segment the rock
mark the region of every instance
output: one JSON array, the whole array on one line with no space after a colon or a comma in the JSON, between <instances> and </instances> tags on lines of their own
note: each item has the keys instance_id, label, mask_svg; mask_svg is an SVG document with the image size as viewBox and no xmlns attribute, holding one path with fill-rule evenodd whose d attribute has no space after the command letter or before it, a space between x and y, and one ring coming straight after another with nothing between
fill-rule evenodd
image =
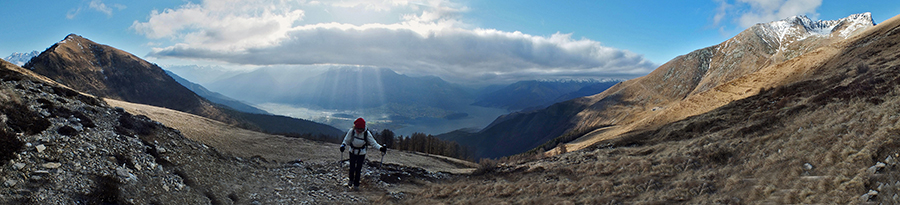
<instances>
[{"instance_id":1,"label":"rock","mask_svg":"<svg viewBox=\"0 0 900 205\"><path fill-rule=\"evenodd\" d=\"M163 185L162 187L164 191L169 192L170 190L170 189L167 185Z\"/></svg>"},{"instance_id":2,"label":"rock","mask_svg":"<svg viewBox=\"0 0 900 205\"><path fill-rule=\"evenodd\" d=\"M35 146L36 149L38 153L43 153L44 150L46 150L46 146L42 144L43 145L39 145Z\"/></svg>"},{"instance_id":3,"label":"rock","mask_svg":"<svg viewBox=\"0 0 900 205\"><path fill-rule=\"evenodd\" d=\"M61 163L52 162L48 163L42 164L42 167L50 169L55 169L60 167L61 165Z\"/></svg>"},{"instance_id":4,"label":"rock","mask_svg":"<svg viewBox=\"0 0 900 205\"><path fill-rule=\"evenodd\" d=\"M19 170L25 167L27 165L24 163L17 163L13 164L13 167L17 170Z\"/></svg>"},{"instance_id":5,"label":"rock","mask_svg":"<svg viewBox=\"0 0 900 205\"><path fill-rule=\"evenodd\" d=\"M878 195L878 191L873 190L869 190L868 193L864 194L860 199L863 201L861 202L866 202L870 200Z\"/></svg>"},{"instance_id":6,"label":"rock","mask_svg":"<svg viewBox=\"0 0 900 205\"><path fill-rule=\"evenodd\" d=\"M118 167L117 169L116 167L116 173L120 176L125 177L127 178L131 176L131 174L127 169L122 167Z\"/></svg>"},{"instance_id":7,"label":"rock","mask_svg":"<svg viewBox=\"0 0 900 205\"><path fill-rule=\"evenodd\" d=\"M874 165L870 167L867 169L867 173L871 174L875 174L876 173L882 169L886 167L886 164L881 162L877 162L876 165Z\"/></svg>"},{"instance_id":8,"label":"rock","mask_svg":"<svg viewBox=\"0 0 900 205\"><path fill-rule=\"evenodd\" d=\"M11 180L6 180L5 183L6 186L11 187L16 185L18 181L13 179L9 179Z\"/></svg>"},{"instance_id":9,"label":"rock","mask_svg":"<svg viewBox=\"0 0 900 205\"><path fill-rule=\"evenodd\" d=\"M808 170L812 170L814 167L809 163L805 163L804 166L805 169Z\"/></svg>"}]
</instances>

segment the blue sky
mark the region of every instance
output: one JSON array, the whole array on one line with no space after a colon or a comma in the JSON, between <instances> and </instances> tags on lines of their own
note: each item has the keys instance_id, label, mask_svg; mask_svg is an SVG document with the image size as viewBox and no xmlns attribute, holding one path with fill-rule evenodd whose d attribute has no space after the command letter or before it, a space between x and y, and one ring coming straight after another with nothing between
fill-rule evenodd
<instances>
[{"instance_id":1,"label":"blue sky","mask_svg":"<svg viewBox=\"0 0 900 205\"><path fill-rule=\"evenodd\" d=\"M475 83L504 82L527 79L558 78L632 78L645 74L678 55L722 42L754 24L776 20L795 15L806 15L813 19L832 20L863 12L871 12L876 24L900 13L900 3L893 1L752 0L666 1L541 1L430 0L420 1L397 0L377 1L356 0L326 1L236 0L156 0L152 1L84 0L79 1L13 0L0 3L0 28L0 57L15 52L41 51L72 33L130 52L160 65L215 65L246 68L265 66L295 66L299 69L311 64L333 64L387 67L412 75L436 75L450 81Z\"/></svg>"}]
</instances>

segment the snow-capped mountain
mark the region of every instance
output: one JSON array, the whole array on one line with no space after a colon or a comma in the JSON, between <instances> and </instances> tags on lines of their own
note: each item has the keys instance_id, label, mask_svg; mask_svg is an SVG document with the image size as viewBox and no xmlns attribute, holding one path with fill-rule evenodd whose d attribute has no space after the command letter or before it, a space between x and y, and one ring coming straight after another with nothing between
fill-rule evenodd
<instances>
[{"instance_id":1,"label":"snow-capped mountain","mask_svg":"<svg viewBox=\"0 0 900 205\"><path fill-rule=\"evenodd\" d=\"M814 21L804 15L795 16L772 22L758 24L767 36L777 40L778 44L788 44L794 41L802 40L811 36L819 36L828 37L832 35L838 35L834 37L846 38L864 29L859 28L870 27L874 25L870 12L865 13L854 14L844 18L836 20L822 20Z\"/></svg>"},{"instance_id":2,"label":"snow-capped mountain","mask_svg":"<svg viewBox=\"0 0 900 205\"><path fill-rule=\"evenodd\" d=\"M33 52L25 53L21 53L15 52L8 56L4 58L3 59L19 66L22 66L26 63L32 58L40 54L40 52L36 51L31 51Z\"/></svg>"}]
</instances>

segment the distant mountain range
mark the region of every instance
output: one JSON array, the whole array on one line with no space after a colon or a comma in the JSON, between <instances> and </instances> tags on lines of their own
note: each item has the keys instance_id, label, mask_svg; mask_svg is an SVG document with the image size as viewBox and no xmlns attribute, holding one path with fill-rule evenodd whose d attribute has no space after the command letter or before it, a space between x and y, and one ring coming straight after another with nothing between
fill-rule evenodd
<instances>
[{"instance_id":1,"label":"distant mountain range","mask_svg":"<svg viewBox=\"0 0 900 205\"><path fill-rule=\"evenodd\" d=\"M481 95L473 105L488 107L502 108L514 111L532 109L541 109L552 104L576 98L597 94L621 81L572 80L556 81L546 81L530 80L517 82L493 92L491 92Z\"/></svg>"},{"instance_id":2,"label":"distant mountain range","mask_svg":"<svg viewBox=\"0 0 900 205\"><path fill-rule=\"evenodd\" d=\"M354 66L335 66L317 74L297 69L271 68L261 68L254 71L240 74L211 83L206 87L210 89L241 100L256 103L276 103L298 105L327 109L352 110L375 108L389 105L395 107L431 107L451 114L457 108L472 104L478 106L500 108L511 110L536 109L558 102L599 93L619 81L578 80L540 81L522 81L509 85L491 86L480 89L447 82L437 77L432 76L414 77L401 74L387 68L360 67Z\"/></svg>"},{"instance_id":3,"label":"distant mountain range","mask_svg":"<svg viewBox=\"0 0 900 205\"><path fill-rule=\"evenodd\" d=\"M284 133L293 132L301 134L323 134L331 136L339 136L343 132L330 126L309 121L262 114L247 113L220 106L198 95L179 83L158 66L133 55L110 46L99 44L77 35L71 33L63 40L55 44L30 61L23 67L80 91L101 97L168 108L198 115L223 122L247 128L275 133ZM294 126L280 126L285 124ZM277 127L286 129L272 129Z\"/></svg>"},{"instance_id":4,"label":"distant mountain range","mask_svg":"<svg viewBox=\"0 0 900 205\"><path fill-rule=\"evenodd\" d=\"M22 66L34 57L35 57L41 53L37 51L31 51L33 52L25 53L21 53L15 52L10 55L2 59L19 66Z\"/></svg>"},{"instance_id":5,"label":"distant mountain range","mask_svg":"<svg viewBox=\"0 0 900 205\"><path fill-rule=\"evenodd\" d=\"M416 105L446 109L452 109L457 106L469 103L473 100L474 96L471 91L459 85L453 84L436 77L412 77L400 74L386 68L356 67L335 67L317 75L310 75L302 70L278 69L262 68L252 72L242 74L209 84L209 88L220 92L224 94L253 102L273 102L286 104L305 105L322 108L348 110L372 108L391 104L400 105ZM284 78L284 76L294 76L291 78Z\"/></svg>"},{"instance_id":6,"label":"distant mountain range","mask_svg":"<svg viewBox=\"0 0 900 205\"><path fill-rule=\"evenodd\" d=\"M195 93L200 96L214 103L220 104L236 110L249 113L262 114L270 114L270 113L245 103L226 96L216 92L210 91L201 85L191 82L185 79L170 71L166 70L164 71L170 76L177 82Z\"/></svg>"},{"instance_id":7,"label":"distant mountain range","mask_svg":"<svg viewBox=\"0 0 900 205\"><path fill-rule=\"evenodd\" d=\"M749 87L729 93L722 93L714 89L734 80L756 73L762 69L788 61L861 32L874 25L869 12L833 21L812 21L804 16L797 16L774 22L759 24L749 28L725 42L676 57L645 76L620 83L599 94L558 103L539 110L515 113L500 117L487 127L477 133L463 134L457 133L443 138L455 140L463 144L477 147L477 157L498 157L512 155L530 150L541 151L555 149L560 143L575 142L567 145L572 150L583 148L604 139L608 139L632 130L649 128L671 122L714 109L742 96L757 92L768 85L757 85L763 87ZM711 92L726 96L737 95L734 97L723 97L707 102Z\"/></svg>"}]
</instances>

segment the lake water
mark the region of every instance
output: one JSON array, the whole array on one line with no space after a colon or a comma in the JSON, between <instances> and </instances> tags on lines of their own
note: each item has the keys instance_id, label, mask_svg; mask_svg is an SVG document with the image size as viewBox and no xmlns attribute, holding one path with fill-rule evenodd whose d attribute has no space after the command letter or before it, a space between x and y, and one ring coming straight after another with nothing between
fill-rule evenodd
<instances>
[{"instance_id":1,"label":"lake water","mask_svg":"<svg viewBox=\"0 0 900 205\"><path fill-rule=\"evenodd\" d=\"M369 129L373 131L380 131L384 129L390 129L397 135L409 136L413 133L417 132L436 135L460 129L468 128L479 130L493 122L496 118L510 112L504 109L490 108L475 106L467 106L454 112L467 113L467 116L457 119L432 118L426 117L399 120L395 117L396 113L388 113L377 109L357 110L333 110L309 108L295 105L272 103L255 104L255 106L266 111L274 114L309 120L330 125L342 130L350 129L353 125L353 121L358 117L363 117L367 122Z\"/></svg>"}]
</instances>

